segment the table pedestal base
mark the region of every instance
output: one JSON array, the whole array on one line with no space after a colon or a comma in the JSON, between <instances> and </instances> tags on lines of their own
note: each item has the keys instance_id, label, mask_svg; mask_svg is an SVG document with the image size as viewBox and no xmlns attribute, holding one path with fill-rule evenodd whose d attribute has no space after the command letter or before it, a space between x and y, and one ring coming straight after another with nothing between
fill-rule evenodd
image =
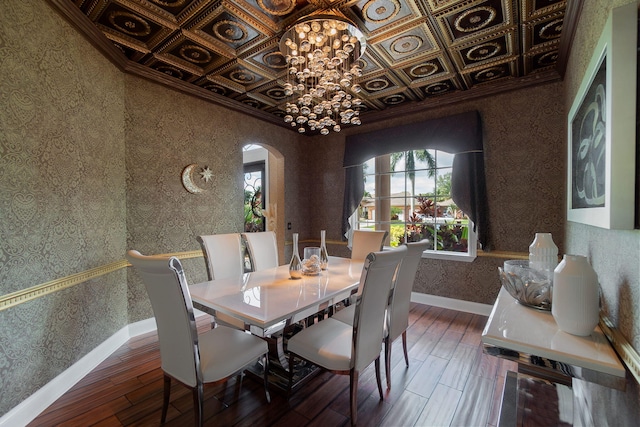
<instances>
[{"instance_id":1,"label":"table pedestal base","mask_svg":"<svg viewBox=\"0 0 640 427\"><path fill-rule=\"evenodd\" d=\"M523 374L508 371L506 376L499 419L498 427L517 426L535 426L550 425L562 427L573 426L574 413L573 392L571 387Z\"/></svg>"}]
</instances>

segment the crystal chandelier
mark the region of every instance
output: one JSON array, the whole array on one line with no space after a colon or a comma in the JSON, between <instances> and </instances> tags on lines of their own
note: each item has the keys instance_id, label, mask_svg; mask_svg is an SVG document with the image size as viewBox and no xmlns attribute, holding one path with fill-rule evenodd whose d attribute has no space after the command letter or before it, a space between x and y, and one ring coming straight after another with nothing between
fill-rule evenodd
<instances>
[{"instance_id":1,"label":"crystal chandelier","mask_svg":"<svg viewBox=\"0 0 640 427\"><path fill-rule=\"evenodd\" d=\"M366 45L362 32L338 10L332 9L317 12L300 19L285 32L280 41L280 50L285 56L288 65L287 80L284 86L285 94L292 98L286 105L286 114L284 121L298 128L299 133L318 130L325 136L332 130L338 133L345 124L360 125L359 108L363 101L355 95L362 89L354 80L363 74L358 59L365 49Z\"/></svg>"}]
</instances>

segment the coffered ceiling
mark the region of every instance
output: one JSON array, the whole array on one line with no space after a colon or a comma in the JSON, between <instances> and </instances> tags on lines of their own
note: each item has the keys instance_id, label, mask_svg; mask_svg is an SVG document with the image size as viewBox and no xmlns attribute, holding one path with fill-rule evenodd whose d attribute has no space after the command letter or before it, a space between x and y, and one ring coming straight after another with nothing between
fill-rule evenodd
<instances>
[{"instance_id":1,"label":"coffered ceiling","mask_svg":"<svg viewBox=\"0 0 640 427\"><path fill-rule=\"evenodd\" d=\"M576 20L578 1L569 0L159 0L48 0L72 22L106 55L124 71L139 75L283 126L285 98L283 84L286 80L286 62L278 47L281 35L296 20L318 9L337 8L356 24L366 37L366 50L362 57L363 75L359 80L362 91L358 96L364 100L361 113L363 124L378 117L390 117L476 96L488 96L495 93L561 79Z\"/></svg>"}]
</instances>

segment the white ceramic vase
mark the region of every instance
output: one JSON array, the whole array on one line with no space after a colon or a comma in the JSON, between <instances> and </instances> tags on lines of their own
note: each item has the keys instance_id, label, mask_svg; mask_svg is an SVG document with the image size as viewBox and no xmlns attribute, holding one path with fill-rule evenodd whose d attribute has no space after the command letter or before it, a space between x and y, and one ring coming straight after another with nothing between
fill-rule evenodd
<instances>
[{"instance_id":1,"label":"white ceramic vase","mask_svg":"<svg viewBox=\"0 0 640 427\"><path fill-rule=\"evenodd\" d=\"M599 321L599 287L597 275L585 256L575 255L564 255L563 259L554 270L554 276L552 296L552 314L560 330L574 335L583 336L589 336Z\"/></svg>"},{"instance_id":2,"label":"white ceramic vase","mask_svg":"<svg viewBox=\"0 0 640 427\"><path fill-rule=\"evenodd\" d=\"M553 241L551 233L536 233L533 241L529 247L529 266L531 269L544 271L549 279L553 279L554 270L558 264L558 248Z\"/></svg>"}]
</instances>

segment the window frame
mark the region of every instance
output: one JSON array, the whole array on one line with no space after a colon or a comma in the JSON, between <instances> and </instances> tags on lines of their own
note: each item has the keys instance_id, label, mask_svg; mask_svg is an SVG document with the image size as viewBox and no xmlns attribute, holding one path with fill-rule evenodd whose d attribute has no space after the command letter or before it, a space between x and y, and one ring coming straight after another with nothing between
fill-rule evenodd
<instances>
[{"instance_id":1,"label":"window frame","mask_svg":"<svg viewBox=\"0 0 640 427\"><path fill-rule=\"evenodd\" d=\"M433 168L426 166L410 170L405 167L400 170L391 170L391 156L395 153L390 153L372 157L364 163L373 162L375 171L371 172L363 168L363 180L369 183L368 179L373 179L373 187L375 192L379 182L378 177L383 175L396 176L404 175L404 188L403 197L407 206L407 201L424 193L416 189L416 195L411 195L411 189L407 188L410 173L433 171L428 177L433 180L433 194L437 195L439 172L445 170L452 172L452 163L456 153L449 153L443 150L426 149L433 152L435 164ZM462 262L472 262L477 256L478 242L474 224L465 212L465 217L467 221L467 252L459 252L447 250L428 249L423 252L422 258ZM360 205L354 214L356 228L361 229L361 224L372 224L376 230L380 225L387 224L390 228L392 224L399 224L390 220L371 219L363 220L360 215L362 211ZM379 195L376 191L373 197L374 203L380 200L396 198L389 185L389 194ZM449 162L445 162L446 166L437 166L438 152L452 156ZM444 223L450 218L436 216L429 218L433 224ZM389 170L378 170L381 161L388 156ZM400 158L406 159L407 151L420 151L418 150L403 150ZM402 221L406 237L407 218ZM415 190L415 180L413 186ZM413 214L414 210L408 214Z\"/></svg>"}]
</instances>

